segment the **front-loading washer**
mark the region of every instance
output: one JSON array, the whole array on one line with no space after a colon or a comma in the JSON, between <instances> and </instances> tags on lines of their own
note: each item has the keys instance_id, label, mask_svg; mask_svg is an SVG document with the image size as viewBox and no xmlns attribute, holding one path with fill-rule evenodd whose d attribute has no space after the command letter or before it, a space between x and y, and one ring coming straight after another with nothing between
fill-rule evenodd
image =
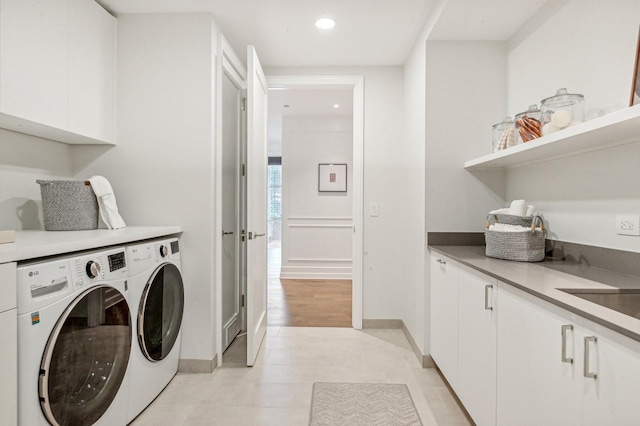
<instances>
[{"instance_id":1,"label":"front-loading washer","mask_svg":"<svg viewBox=\"0 0 640 426\"><path fill-rule=\"evenodd\" d=\"M129 271L129 299L135 313L134 330L135 335L131 358L131 378L130 397L127 421L131 421L141 413L162 391L176 374L178 369L181 341L181 325L184 307L184 287L180 267L180 257L179 242L177 238L173 238L134 245L126 247L127 262Z\"/></svg>"},{"instance_id":2,"label":"front-loading washer","mask_svg":"<svg viewBox=\"0 0 640 426\"><path fill-rule=\"evenodd\" d=\"M18 351L18 423L25 426L46 425L125 425L129 394L128 367L131 352L133 327L127 296L127 268L124 248L115 248L42 261L19 264L17 269Z\"/></svg>"}]
</instances>

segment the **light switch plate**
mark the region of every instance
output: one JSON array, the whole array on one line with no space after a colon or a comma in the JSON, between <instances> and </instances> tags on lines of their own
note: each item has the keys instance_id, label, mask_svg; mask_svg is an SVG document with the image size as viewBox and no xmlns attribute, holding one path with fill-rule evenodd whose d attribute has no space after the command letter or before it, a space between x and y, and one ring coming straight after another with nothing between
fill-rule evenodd
<instances>
[{"instance_id":1,"label":"light switch plate","mask_svg":"<svg viewBox=\"0 0 640 426\"><path fill-rule=\"evenodd\" d=\"M379 203L377 202L370 202L369 215L371 217L378 217L379 215Z\"/></svg>"}]
</instances>

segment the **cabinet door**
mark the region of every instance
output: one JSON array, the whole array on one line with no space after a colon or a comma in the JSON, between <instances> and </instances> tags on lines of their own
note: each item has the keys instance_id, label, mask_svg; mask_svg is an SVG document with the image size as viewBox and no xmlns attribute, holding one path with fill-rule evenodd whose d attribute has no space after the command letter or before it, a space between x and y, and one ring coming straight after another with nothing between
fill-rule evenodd
<instances>
[{"instance_id":1,"label":"cabinet door","mask_svg":"<svg viewBox=\"0 0 640 426\"><path fill-rule=\"evenodd\" d=\"M17 335L16 282L16 263L0 264L0 408L1 418L0 423L8 425L17 425Z\"/></svg>"},{"instance_id":2,"label":"cabinet door","mask_svg":"<svg viewBox=\"0 0 640 426\"><path fill-rule=\"evenodd\" d=\"M496 340L497 310L495 294L498 285L496 280L464 266L460 264L458 274L459 315L458 320L458 396L477 425L496 425Z\"/></svg>"},{"instance_id":3,"label":"cabinet door","mask_svg":"<svg viewBox=\"0 0 640 426\"><path fill-rule=\"evenodd\" d=\"M562 362L563 346L562 325L573 325L561 314L562 310L509 285L499 283L498 297L497 356L497 425L572 425L581 423L581 404L580 375L576 363ZM574 330L566 330L566 357L575 359L577 351L577 334L574 326Z\"/></svg>"},{"instance_id":4,"label":"cabinet door","mask_svg":"<svg viewBox=\"0 0 640 426\"><path fill-rule=\"evenodd\" d=\"M67 0L0 0L0 112L31 121L62 129L67 128L68 60L68 7Z\"/></svg>"},{"instance_id":5,"label":"cabinet door","mask_svg":"<svg viewBox=\"0 0 640 426\"><path fill-rule=\"evenodd\" d=\"M443 256L432 254L430 265L430 299L431 355L453 389L457 391L458 340L458 298L457 279L458 267L457 263Z\"/></svg>"},{"instance_id":6,"label":"cabinet door","mask_svg":"<svg viewBox=\"0 0 640 426\"><path fill-rule=\"evenodd\" d=\"M637 404L640 400L640 342L628 338L585 319L586 326L579 335L579 355L577 365L582 382L583 399L582 408L582 425L637 425L639 421ZM597 374L595 378L585 377L584 366L586 360L589 364L588 372ZM597 341L589 341L588 359L585 351L584 338L595 337Z\"/></svg>"},{"instance_id":7,"label":"cabinet door","mask_svg":"<svg viewBox=\"0 0 640 426\"><path fill-rule=\"evenodd\" d=\"M0 413L2 413L2 424L11 425L17 424L17 311L16 308L0 313Z\"/></svg>"},{"instance_id":8,"label":"cabinet door","mask_svg":"<svg viewBox=\"0 0 640 426\"><path fill-rule=\"evenodd\" d=\"M69 131L96 139L109 142L114 142L115 95L116 19L93 0L69 0Z\"/></svg>"}]
</instances>

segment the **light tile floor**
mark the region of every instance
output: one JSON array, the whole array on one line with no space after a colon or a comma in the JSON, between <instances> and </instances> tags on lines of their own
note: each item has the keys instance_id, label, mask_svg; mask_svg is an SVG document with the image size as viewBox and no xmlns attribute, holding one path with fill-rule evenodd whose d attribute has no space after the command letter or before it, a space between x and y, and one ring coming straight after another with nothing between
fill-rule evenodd
<instances>
[{"instance_id":1,"label":"light tile floor","mask_svg":"<svg viewBox=\"0 0 640 426\"><path fill-rule=\"evenodd\" d=\"M154 425L223 425L227 426L262 425L294 426L308 425L313 382L390 383L403 383L407 385L424 425L468 425L469 423L435 370L421 368L401 330L360 330L338 328L269 327L255 366L250 368L233 365L219 367L211 374L178 374L156 400L132 423L136 426Z\"/></svg>"}]
</instances>

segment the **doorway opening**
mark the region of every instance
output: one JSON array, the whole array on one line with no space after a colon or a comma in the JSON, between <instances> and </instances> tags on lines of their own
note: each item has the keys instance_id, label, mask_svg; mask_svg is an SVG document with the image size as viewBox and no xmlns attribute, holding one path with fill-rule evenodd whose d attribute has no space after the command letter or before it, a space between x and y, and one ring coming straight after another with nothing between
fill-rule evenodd
<instances>
[{"instance_id":1,"label":"doorway opening","mask_svg":"<svg viewBox=\"0 0 640 426\"><path fill-rule=\"evenodd\" d=\"M322 77L270 77L268 143L268 150L274 179L270 188L270 214L272 205L280 208L270 220L268 296L268 324L278 326L324 326L361 328L361 290L362 156L362 78ZM325 187L324 178L334 182ZM332 171L324 176L323 167Z\"/></svg>"}]
</instances>

